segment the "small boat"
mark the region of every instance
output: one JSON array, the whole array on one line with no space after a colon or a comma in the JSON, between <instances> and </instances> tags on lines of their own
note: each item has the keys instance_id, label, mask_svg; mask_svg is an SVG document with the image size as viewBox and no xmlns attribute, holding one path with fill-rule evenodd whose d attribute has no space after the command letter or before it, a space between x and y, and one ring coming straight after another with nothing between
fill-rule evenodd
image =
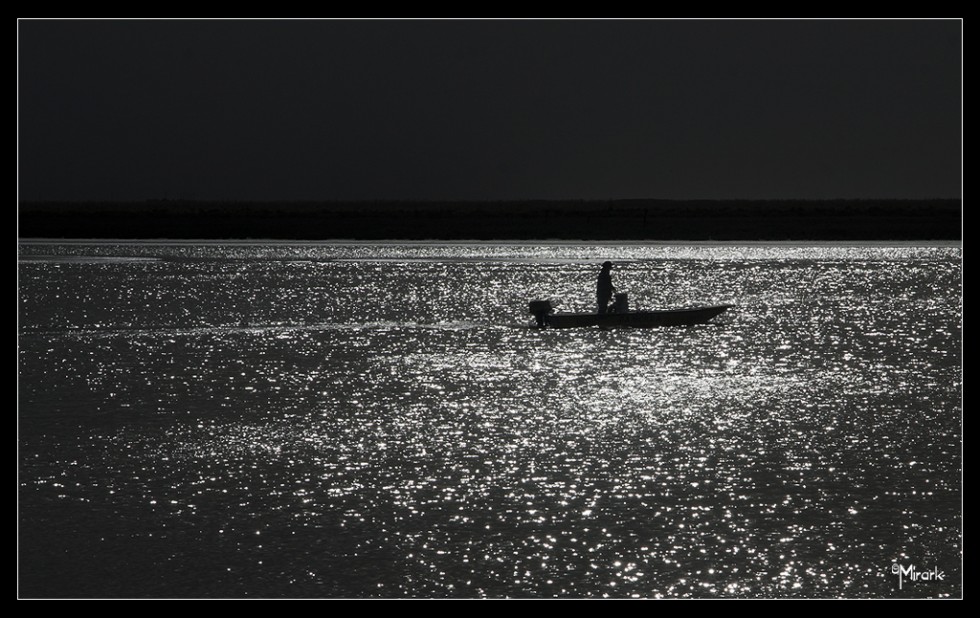
<instances>
[{"instance_id":1,"label":"small boat","mask_svg":"<svg viewBox=\"0 0 980 618\"><path fill-rule=\"evenodd\" d=\"M598 326L605 328L614 327L626 327L643 328L673 326L686 326L705 323L729 309L734 305L719 305L648 311L615 311L603 314L593 313L555 313L549 300L536 300L529 303L530 313L535 316L537 326L541 328L568 328Z\"/></svg>"}]
</instances>

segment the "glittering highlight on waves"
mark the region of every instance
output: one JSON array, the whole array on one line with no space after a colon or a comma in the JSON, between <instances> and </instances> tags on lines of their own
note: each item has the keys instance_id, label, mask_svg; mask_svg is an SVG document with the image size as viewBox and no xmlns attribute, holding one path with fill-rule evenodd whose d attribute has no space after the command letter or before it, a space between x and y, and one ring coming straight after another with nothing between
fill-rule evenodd
<instances>
[{"instance_id":1,"label":"glittering highlight on waves","mask_svg":"<svg viewBox=\"0 0 980 618\"><path fill-rule=\"evenodd\" d=\"M20 587L25 596L602 597L830 597L961 596L962 284L957 247L372 244L39 244L20 248ZM526 299L547 294L571 309L590 306L595 265L614 255L618 285L644 307L737 301L722 322L678 329L537 331L528 327ZM946 580L906 582L902 591L889 567L898 562L943 570Z\"/></svg>"}]
</instances>

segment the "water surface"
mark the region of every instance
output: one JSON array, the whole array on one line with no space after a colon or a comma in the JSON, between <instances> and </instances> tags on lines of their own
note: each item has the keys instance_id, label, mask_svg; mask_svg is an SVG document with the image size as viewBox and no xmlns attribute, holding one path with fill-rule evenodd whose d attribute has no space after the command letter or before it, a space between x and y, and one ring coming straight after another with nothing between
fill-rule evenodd
<instances>
[{"instance_id":1,"label":"water surface","mask_svg":"<svg viewBox=\"0 0 980 618\"><path fill-rule=\"evenodd\" d=\"M961 248L952 246L339 243L35 243L19 246L19 578L21 596L494 597L829 597L960 596L962 592L962 303ZM551 297L564 310L591 310L599 262L614 260L613 281L640 309L730 303L737 307L711 324L675 329L538 331L528 327L527 300ZM892 564L942 569L945 580L898 583Z\"/></svg>"}]
</instances>

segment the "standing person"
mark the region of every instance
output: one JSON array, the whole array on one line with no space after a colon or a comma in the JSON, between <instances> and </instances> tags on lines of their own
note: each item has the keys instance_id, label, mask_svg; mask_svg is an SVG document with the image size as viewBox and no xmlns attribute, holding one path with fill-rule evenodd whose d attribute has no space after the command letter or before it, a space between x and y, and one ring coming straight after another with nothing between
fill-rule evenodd
<instances>
[{"instance_id":1,"label":"standing person","mask_svg":"<svg viewBox=\"0 0 980 618\"><path fill-rule=\"evenodd\" d=\"M608 310L608 304L616 288L612 284L610 272L612 265L610 261L606 261L602 265L598 278L597 285L597 294L598 314L606 314Z\"/></svg>"}]
</instances>

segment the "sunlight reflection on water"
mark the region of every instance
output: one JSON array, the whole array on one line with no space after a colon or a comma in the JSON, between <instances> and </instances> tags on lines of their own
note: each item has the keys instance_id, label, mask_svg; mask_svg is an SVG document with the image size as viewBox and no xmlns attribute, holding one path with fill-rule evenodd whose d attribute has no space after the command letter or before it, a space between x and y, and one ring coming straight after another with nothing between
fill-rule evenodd
<instances>
[{"instance_id":1,"label":"sunlight reflection on water","mask_svg":"<svg viewBox=\"0 0 980 618\"><path fill-rule=\"evenodd\" d=\"M694 596L897 596L893 561L941 567L948 580L901 591L903 596L960 595L962 321L960 249L944 247L827 247L422 245L45 245L24 245L20 270L21 591L62 596ZM738 306L712 324L678 329L537 331L527 328L526 301L536 296L560 299L563 309L590 309L596 259L616 258L615 281L640 308L733 302ZM85 256L161 258L157 260L77 260Z\"/></svg>"}]
</instances>

